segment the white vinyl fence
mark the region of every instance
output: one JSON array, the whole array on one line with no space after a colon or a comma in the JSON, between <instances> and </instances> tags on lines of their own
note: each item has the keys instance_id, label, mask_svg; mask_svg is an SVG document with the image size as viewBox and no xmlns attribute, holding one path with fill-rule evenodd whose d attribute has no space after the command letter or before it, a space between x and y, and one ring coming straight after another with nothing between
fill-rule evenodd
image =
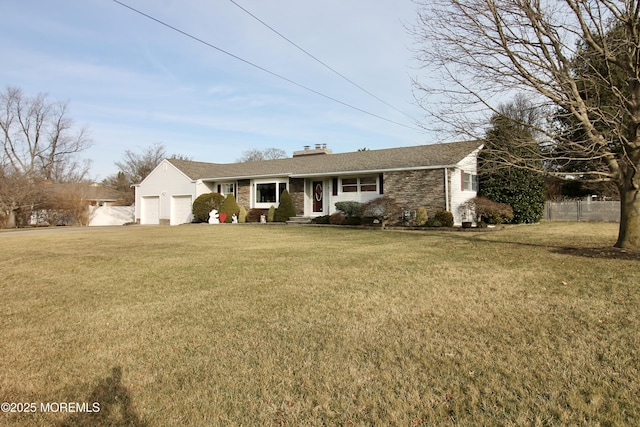
<instances>
[{"instance_id":1,"label":"white vinyl fence","mask_svg":"<svg viewBox=\"0 0 640 427\"><path fill-rule=\"evenodd\" d=\"M552 202L546 202L543 219L551 221L572 221L595 222L618 222L620 215L620 201L602 201L580 200L568 200L570 201Z\"/></svg>"},{"instance_id":2,"label":"white vinyl fence","mask_svg":"<svg viewBox=\"0 0 640 427\"><path fill-rule=\"evenodd\" d=\"M89 207L91 209L89 226L125 225L127 223L131 223L135 220L134 207L132 206L103 206L99 207Z\"/></svg>"}]
</instances>

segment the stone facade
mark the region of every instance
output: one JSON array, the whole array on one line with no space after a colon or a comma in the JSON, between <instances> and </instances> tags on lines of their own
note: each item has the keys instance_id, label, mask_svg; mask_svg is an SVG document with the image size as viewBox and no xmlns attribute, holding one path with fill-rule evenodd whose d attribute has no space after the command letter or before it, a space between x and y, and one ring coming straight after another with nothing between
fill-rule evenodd
<instances>
[{"instance_id":1,"label":"stone facade","mask_svg":"<svg viewBox=\"0 0 640 427\"><path fill-rule=\"evenodd\" d=\"M395 199L398 204L405 209L414 210L424 206L430 216L438 211L446 209L445 190L445 175L443 169L434 169L430 170L421 170L390 172L384 172L384 195Z\"/></svg>"},{"instance_id":2,"label":"stone facade","mask_svg":"<svg viewBox=\"0 0 640 427\"><path fill-rule=\"evenodd\" d=\"M244 206L247 211L251 205L250 201L251 185L251 181L247 179L243 180L239 180L237 184L237 201L238 205Z\"/></svg>"},{"instance_id":3,"label":"stone facade","mask_svg":"<svg viewBox=\"0 0 640 427\"><path fill-rule=\"evenodd\" d=\"M304 215L304 210L305 200L304 196L305 192L305 178L290 178L289 183L289 192L293 202L296 212L296 214L301 216Z\"/></svg>"}]
</instances>

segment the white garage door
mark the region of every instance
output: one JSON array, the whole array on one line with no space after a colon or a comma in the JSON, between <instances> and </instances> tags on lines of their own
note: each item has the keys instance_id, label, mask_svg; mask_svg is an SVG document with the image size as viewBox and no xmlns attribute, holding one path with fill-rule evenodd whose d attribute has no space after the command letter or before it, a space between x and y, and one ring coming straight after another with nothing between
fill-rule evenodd
<instances>
[{"instance_id":1,"label":"white garage door","mask_svg":"<svg viewBox=\"0 0 640 427\"><path fill-rule=\"evenodd\" d=\"M141 224L159 224L159 206L160 208L159 196L153 197L141 197L141 218L140 220Z\"/></svg>"},{"instance_id":2,"label":"white garage door","mask_svg":"<svg viewBox=\"0 0 640 427\"><path fill-rule=\"evenodd\" d=\"M171 210L170 225L177 225L186 223L190 223L192 220L192 207L191 196L172 196L171 203Z\"/></svg>"}]
</instances>

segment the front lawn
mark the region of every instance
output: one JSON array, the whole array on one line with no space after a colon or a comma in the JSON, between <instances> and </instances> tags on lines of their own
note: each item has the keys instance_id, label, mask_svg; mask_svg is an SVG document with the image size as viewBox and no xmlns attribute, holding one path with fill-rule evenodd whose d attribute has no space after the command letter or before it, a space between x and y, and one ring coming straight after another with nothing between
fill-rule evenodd
<instances>
[{"instance_id":1,"label":"front lawn","mask_svg":"<svg viewBox=\"0 0 640 427\"><path fill-rule=\"evenodd\" d=\"M233 225L138 226L106 229L76 229L58 233L0 233L2 256L0 260L0 402L36 403L36 413L2 413L0 424L12 426L79 426L338 425L533 425L640 425L640 254L613 249L617 224L548 223L490 232L422 231L416 232L316 227Z\"/></svg>"}]
</instances>

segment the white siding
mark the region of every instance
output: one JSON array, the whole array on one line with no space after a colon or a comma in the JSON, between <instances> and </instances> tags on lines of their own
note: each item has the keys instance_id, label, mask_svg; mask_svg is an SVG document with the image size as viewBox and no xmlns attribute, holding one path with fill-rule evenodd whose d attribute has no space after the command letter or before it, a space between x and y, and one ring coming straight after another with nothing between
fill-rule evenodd
<instances>
[{"instance_id":1,"label":"white siding","mask_svg":"<svg viewBox=\"0 0 640 427\"><path fill-rule=\"evenodd\" d=\"M449 171L451 179L450 182L450 195L449 195L451 203L450 209L454 217L454 222L456 225L460 225L462 221L462 216L458 210L460 205L473 198L477 195L476 191L463 190L463 174L464 172L477 175L477 156L480 150L478 149L460 161L455 168L451 168Z\"/></svg>"},{"instance_id":2,"label":"white siding","mask_svg":"<svg viewBox=\"0 0 640 427\"><path fill-rule=\"evenodd\" d=\"M314 213L312 208L313 204L313 190L311 187L313 181L323 181L324 203L324 209L322 215L330 215L338 211L335 206L336 202L351 201L365 203L383 196L379 192L380 189L379 176L376 176L377 186L377 191L365 192L342 192L341 183L342 177L338 178L337 183L337 195L334 195L334 182L333 178L329 179L314 179L310 178L306 180L305 187L305 215L308 216L318 215L318 213ZM347 176L343 178L349 178L372 177L371 173L366 175Z\"/></svg>"},{"instance_id":3,"label":"white siding","mask_svg":"<svg viewBox=\"0 0 640 427\"><path fill-rule=\"evenodd\" d=\"M195 199L196 183L189 178L169 162L164 159L136 188L136 219L140 219L142 224L142 198L149 197L158 197L158 217L159 223L169 224L171 221L171 201L173 196L190 196L193 200Z\"/></svg>"},{"instance_id":4,"label":"white siding","mask_svg":"<svg viewBox=\"0 0 640 427\"><path fill-rule=\"evenodd\" d=\"M335 205L336 202L350 201L354 201L362 203L365 203L383 196L377 192L350 193L345 193L339 192L337 196L333 196L329 192L330 198L329 215L337 212Z\"/></svg>"}]
</instances>

